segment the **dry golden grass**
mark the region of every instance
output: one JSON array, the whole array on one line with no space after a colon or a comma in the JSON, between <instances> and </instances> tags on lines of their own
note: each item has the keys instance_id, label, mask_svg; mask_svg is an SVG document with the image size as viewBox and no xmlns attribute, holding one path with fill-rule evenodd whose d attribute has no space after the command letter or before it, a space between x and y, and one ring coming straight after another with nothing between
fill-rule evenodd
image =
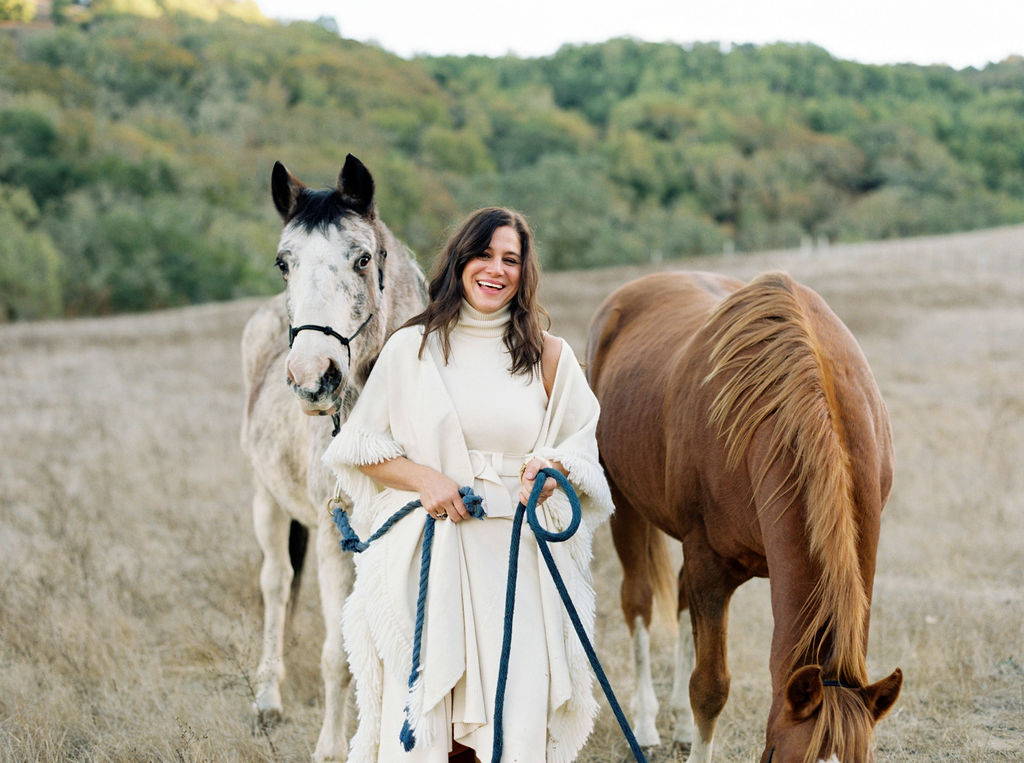
<instances>
[{"instance_id":1,"label":"dry golden grass","mask_svg":"<svg viewBox=\"0 0 1024 763\"><path fill-rule=\"evenodd\" d=\"M253 732L248 715L261 615L257 581L259 556L249 519L250 474L236 442L241 403L238 342L242 325L257 303L248 301L136 316L0 327L0 550L0 758L7 760L304 760L311 753L320 722L319 647L322 634L313 574L306 579L287 653L286 722L268 733ZM955 236L842 247L812 257L788 251L658 265L709 270L745 277L780 267L819 291L856 334L869 358L893 417L897 456L897 482L883 521L869 653L872 678L901 665L907 675L901 700L877 732L881 760L1017 760L1024 757L1024 539L1021 498L1024 485L1024 226ZM764 580L741 587L731 607L731 697L720 723L716 744L719 760L751 760L758 754L769 700L767 658L771 618ZM587 323L598 302L614 288L653 267L548 275L542 292L559 332L582 354ZM605 528L597 537L595 570L600 604L598 648L624 703L632 686L628 642L616 603L620 569ZM581 761L623 761L628 751L606 709ZM665 708L670 681L671 648L666 634L656 634L656 683ZM668 712L661 713L661 730L669 738ZM673 759L667 745L655 758Z\"/></svg>"}]
</instances>

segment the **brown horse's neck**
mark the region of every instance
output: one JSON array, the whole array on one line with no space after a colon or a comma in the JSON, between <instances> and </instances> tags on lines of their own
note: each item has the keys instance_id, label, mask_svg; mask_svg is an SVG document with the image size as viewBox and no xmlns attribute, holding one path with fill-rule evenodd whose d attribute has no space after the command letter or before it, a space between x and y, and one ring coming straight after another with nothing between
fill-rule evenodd
<instances>
[{"instance_id":1,"label":"brown horse's neck","mask_svg":"<svg viewBox=\"0 0 1024 763\"><path fill-rule=\"evenodd\" d=\"M819 339L819 321L805 304L797 285L785 274L766 274L726 298L707 321L715 329L712 336L711 370L705 383L719 381L710 416L725 438L728 464L735 469L746 460L765 543L773 589L773 608L796 609L777 622L791 643L786 660L790 669L798 662L820 663L829 677L861 685L866 681L865 638L868 598L861 568L862 545L854 495L853 474L843 415L826 346ZM783 537L778 534L779 525L790 529Z\"/></svg>"}]
</instances>

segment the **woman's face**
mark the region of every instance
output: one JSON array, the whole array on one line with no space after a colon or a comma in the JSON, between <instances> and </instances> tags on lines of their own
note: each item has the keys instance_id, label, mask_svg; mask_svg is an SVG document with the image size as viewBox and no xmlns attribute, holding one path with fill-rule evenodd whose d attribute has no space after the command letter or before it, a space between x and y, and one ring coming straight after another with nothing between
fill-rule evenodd
<instances>
[{"instance_id":1,"label":"woman's face","mask_svg":"<svg viewBox=\"0 0 1024 763\"><path fill-rule=\"evenodd\" d=\"M482 252L473 257L465 264L461 278L463 296L471 306L483 313L493 313L508 304L518 290L521 272L521 257L519 236L512 226L502 226L495 229L488 247Z\"/></svg>"}]
</instances>

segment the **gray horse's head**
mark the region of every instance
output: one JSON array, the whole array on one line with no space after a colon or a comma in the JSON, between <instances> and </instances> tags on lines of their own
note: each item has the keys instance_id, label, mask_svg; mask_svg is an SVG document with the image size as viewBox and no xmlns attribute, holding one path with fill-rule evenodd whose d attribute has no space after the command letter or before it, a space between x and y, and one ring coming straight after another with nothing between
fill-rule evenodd
<instances>
[{"instance_id":1,"label":"gray horse's head","mask_svg":"<svg viewBox=\"0 0 1024 763\"><path fill-rule=\"evenodd\" d=\"M334 188L319 190L309 189L279 162L274 165L271 182L273 201L284 222L275 262L285 281L291 347L287 359L287 381L308 415L323 415L339 411L346 386L351 378L362 383L384 340L386 325L383 309L384 269L387 255L384 227L378 222L374 204L374 180L365 165L349 153Z\"/></svg>"}]
</instances>

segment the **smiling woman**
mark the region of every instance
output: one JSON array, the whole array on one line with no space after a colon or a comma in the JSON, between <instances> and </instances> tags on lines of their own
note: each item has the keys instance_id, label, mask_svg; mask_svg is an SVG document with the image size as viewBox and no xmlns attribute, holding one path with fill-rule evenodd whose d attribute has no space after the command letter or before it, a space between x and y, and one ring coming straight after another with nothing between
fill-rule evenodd
<instances>
[{"instance_id":1,"label":"smiling woman","mask_svg":"<svg viewBox=\"0 0 1024 763\"><path fill-rule=\"evenodd\" d=\"M409 585L418 575L423 522L401 521L356 561L357 579L343 616L345 643L358 687L359 727L351 743L351 759L440 763L449 759L488 761L501 743L507 760L573 761L589 734L596 710L586 658L579 643L568 636L557 592L542 565L535 538L527 533L522 539L512 643L504 701L502 742L495 741L496 688L504 621L493 614L504 603L508 555L517 500L523 502L543 466L566 473L582 500L584 530L553 552L589 631L593 629L594 596L588 569L592 533L611 511L611 500L597 453L595 434L599 408L567 343L541 330L544 313L535 299L539 274L531 230L522 215L504 208L485 208L470 214L439 254L429 288L430 305L387 340L357 404L324 456L353 502L352 521L362 538L377 530L393 509L417 498L434 519L432 548L423 627L423 653L410 678L408 637L416 620L417 598ZM550 529L567 526L572 509L549 477L539 497L541 521ZM482 498L486 519L470 520L459 488L468 485Z\"/></svg>"}]
</instances>

